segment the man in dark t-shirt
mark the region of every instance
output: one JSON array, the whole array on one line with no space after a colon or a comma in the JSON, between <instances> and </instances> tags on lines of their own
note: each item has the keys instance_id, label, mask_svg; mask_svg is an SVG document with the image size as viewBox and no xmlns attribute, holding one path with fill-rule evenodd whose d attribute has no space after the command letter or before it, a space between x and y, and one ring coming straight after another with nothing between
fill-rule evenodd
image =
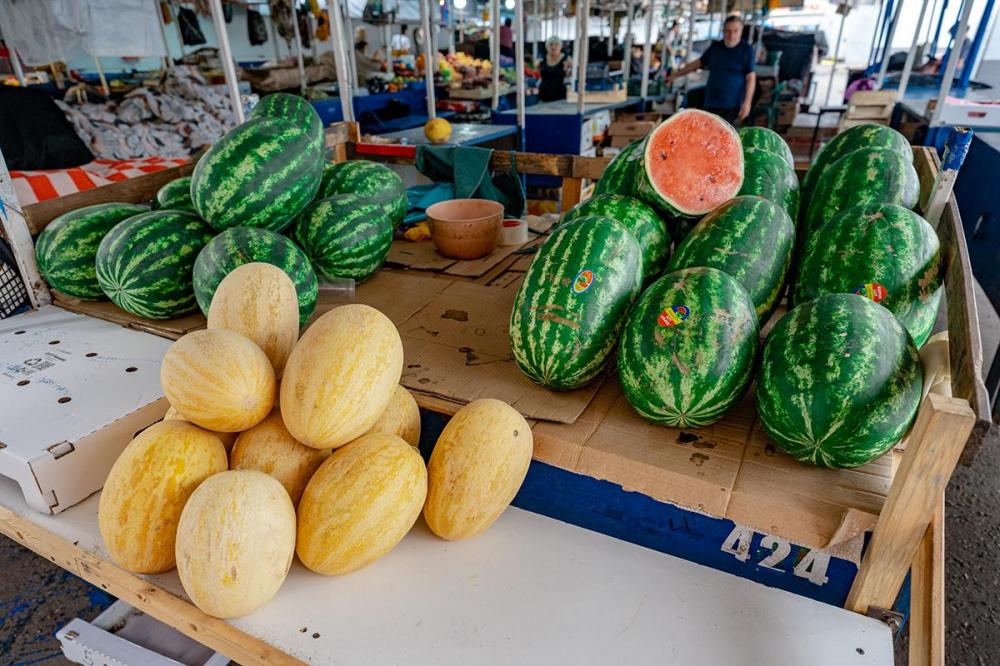
<instances>
[{"instance_id":1,"label":"man in dark t-shirt","mask_svg":"<svg viewBox=\"0 0 1000 666\"><path fill-rule=\"evenodd\" d=\"M754 51L752 45L742 40L743 22L738 16L729 16L723 24L723 40L713 42L700 58L690 62L668 76L669 81L706 67L709 72L704 104L705 110L712 112L735 124L749 116L756 82Z\"/></svg>"}]
</instances>

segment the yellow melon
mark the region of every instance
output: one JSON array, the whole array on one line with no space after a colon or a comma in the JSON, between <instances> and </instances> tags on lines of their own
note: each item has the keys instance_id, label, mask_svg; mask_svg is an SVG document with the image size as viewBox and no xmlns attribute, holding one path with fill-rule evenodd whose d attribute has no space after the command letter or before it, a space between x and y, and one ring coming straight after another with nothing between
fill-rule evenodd
<instances>
[{"instance_id":1,"label":"yellow melon","mask_svg":"<svg viewBox=\"0 0 1000 666\"><path fill-rule=\"evenodd\" d=\"M228 274L219 285L213 297L207 316L207 328L212 329L224 329L242 334L259 346L271 362L277 377L281 376L286 361L298 338L299 330L299 314L297 296L294 284L284 271L268 263L253 262L240 266Z\"/></svg>"},{"instance_id":2,"label":"yellow melon","mask_svg":"<svg viewBox=\"0 0 1000 666\"><path fill-rule=\"evenodd\" d=\"M224 432L240 432L257 424L269 414L273 406L276 387L274 370L263 351L247 337L231 331L214 329L194 331L177 340L166 352L161 367L161 384L168 400L184 418L197 425L210 430Z\"/></svg>"},{"instance_id":3,"label":"yellow melon","mask_svg":"<svg viewBox=\"0 0 1000 666\"><path fill-rule=\"evenodd\" d=\"M412 394L401 385L397 385L394 389L388 405L382 414L369 431L373 433L379 432L395 435L403 439L413 446L419 446L421 427L419 408Z\"/></svg>"},{"instance_id":4,"label":"yellow melon","mask_svg":"<svg viewBox=\"0 0 1000 666\"><path fill-rule=\"evenodd\" d=\"M185 591L198 608L210 615L221 618L239 617L252 612L266 603L275 595L287 576L294 555L296 523L295 511L286 491L276 479L255 470L236 470L220 473L206 480L191 496L181 515L176 537L176 555L178 574Z\"/></svg>"},{"instance_id":5,"label":"yellow melon","mask_svg":"<svg viewBox=\"0 0 1000 666\"><path fill-rule=\"evenodd\" d=\"M149 574L167 571L175 566L175 534L182 509L191 494L199 484L212 475L227 470L226 452L217 436L185 421L168 420L150 426L129 443L112 467L100 497L98 513L99 529L109 554L118 565L130 571Z\"/></svg>"},{"instance_id":6,"label":"yellow melon","mask_svg":"<svg viewBox=\"0 0 1000 666\"><path fill-rule=\"evenodd\" d=\"M208 431L218 436L228 455L231 451L239 433ZM175 420L189 422L171 404L163 418L164 421Z\"/></svg>"},{"instance_id":7,"label":"yellow melon","mask_svg":"<svg viewBox=\"0 0 1000 666\"><path fill-rule=\"evenodd\" d=\"M459 540L479 534L495 522L513 499L527 474L533 451L533 437L529 426L522 415L501 400L481 399L470 403L457 412L445 427L436 443L428 465L428 495L423 515L431 530L440 537L451 540Z\"/></svg>"},{"instance_id":8,"label":"yellow melon","mask_svg":"<svg viewBox=\"0 0 1000 666\"><path fill-rule=\"evenodd\" d=\"M280 389L283 420L293 437L304 444L319 449L340 447L367 432L385 410L401 375L403 355L401 339L394 325L384 314L366 305L352 304L333 309L316 320L305 332L287 361Z\"/></svg>"},{"instance_id":9,"label":"yellow melon","mask_svg":"<svg viewBox=\"0 0 1000 666\"><path fill-rule=\"evenodd\" d=\"M345 574L363 567L389 552L406 534L419 516L427 491L427 474L422 458L414 448L398 437L382 433L366 434L335 452L321 465L307 485L298 506L298 537L296 549L302 564L323 575Z\"/></svg>"},{"instance_id":10,"label":"yellow melon","mask_svg":"<svg viewBox=\"0 0 1000 666\"><path fill-rule=\"evenodd\" d=\"M452 127L449 121L443 118L435 118L426 122L424 128L424 133L427 139L432 143L436 144L445 143L450 138L452 131Z\"/></svg>"},{"instance_id":11,"label":"yellow melon","mask_svg":"<svg viewBox=\"0 0 1000 666\"><path fill-rule=\"evenodd\" d=\"M272 476L284 486L294 504L298 502L303 490L317 468L330 454L330 450L320 450L302 445L291 436L284 424L279 411L275 410L260 423L239 435L230 457L230 469L254 469Z\"/></svg>"}]
</instances>

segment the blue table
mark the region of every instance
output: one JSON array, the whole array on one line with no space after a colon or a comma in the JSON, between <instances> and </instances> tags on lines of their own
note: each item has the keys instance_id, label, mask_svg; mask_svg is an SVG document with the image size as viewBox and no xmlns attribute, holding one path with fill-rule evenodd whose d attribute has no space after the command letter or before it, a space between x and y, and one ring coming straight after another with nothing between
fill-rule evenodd
<instances>
[{"instance_id":1,"label":"blue table","mask_svg":"<svg viewBox=\"0 0 1000 666\"><path fill-rule=\"evenodd\" d=\"M452 134L447 144L452 145L472 146L495 142L506 137L515 137L517 133L517 126L509 125L475 124L469 123L457 123L452 125ZM424 135L423 127L421 127L391 132L381 135L388 138L398 138L403 143L410 145L421 145L430 143Z\"/></svg>"},{"instance_id":2,"label":"blue table","mask_svg":"<svg viewBox=\"0 0 1000 666\"><path fill-rule=\"evenodd\" d=\"M426 114L426 85L421 82L416 82L397 92L354 96L352 105L355 117L361 125L362 133L380 134L424 126L429 118ZM325 126L344 120L339 96L321 100L315 100L311 102ZM391 102L403 104L410 108L410 113L405 116L384 120L372 117L384 111ZM454 116L454 112L441 112L437 116L447 118Z\"/></svg>"}]
</instances>

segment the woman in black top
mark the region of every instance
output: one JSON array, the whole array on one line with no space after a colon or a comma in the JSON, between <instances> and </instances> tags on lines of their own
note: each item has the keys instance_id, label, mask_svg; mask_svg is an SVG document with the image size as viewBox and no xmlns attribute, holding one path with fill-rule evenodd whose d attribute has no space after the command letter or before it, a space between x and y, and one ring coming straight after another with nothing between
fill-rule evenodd
<instances>
[{"instance_id":1,"label":"woman in black top","mask_svg":"<svg viewBox=\"0 0 1000 666\"><path fill-rule=\"evenodd\" d=\"M562 53L562 42L557 36L550 36L546 41L546 54L539 67L541 79L539 89L539 100L544 101L555 101L567 98L565 79L567 73L571 71L572 59Z\"/></svg>"}]
</instances>

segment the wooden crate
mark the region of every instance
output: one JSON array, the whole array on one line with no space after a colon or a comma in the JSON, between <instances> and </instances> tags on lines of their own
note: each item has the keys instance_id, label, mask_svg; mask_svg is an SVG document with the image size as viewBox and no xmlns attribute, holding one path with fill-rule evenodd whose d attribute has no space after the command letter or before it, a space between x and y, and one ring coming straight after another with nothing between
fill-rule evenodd
<instances>
[{"instance_id":1,"label":"wooden crate","mask_svg":"<svg viewBox=\"0 0 1000 666\"><path fill-rule=\"evenodd\" d=\"M896 91L858 91L852 95L846 111L841 121L840 131L857 125L869 123L888 124L896 101Z\"/></svg>"}]
</instances>

